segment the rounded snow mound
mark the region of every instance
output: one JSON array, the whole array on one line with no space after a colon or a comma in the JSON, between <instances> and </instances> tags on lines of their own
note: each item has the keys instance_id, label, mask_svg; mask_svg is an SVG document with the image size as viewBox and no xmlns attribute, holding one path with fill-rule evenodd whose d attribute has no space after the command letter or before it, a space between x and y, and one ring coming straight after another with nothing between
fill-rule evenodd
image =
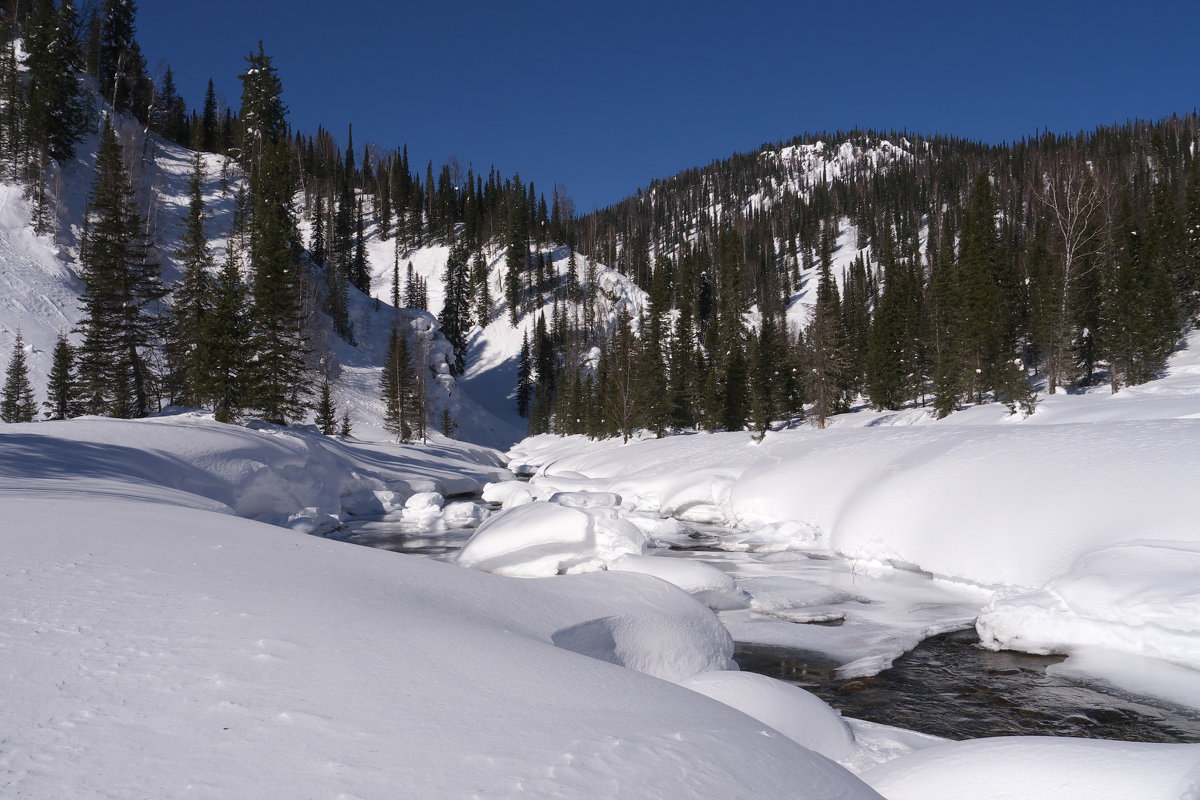
<instances>
[{"instance_id":1,"label":"rounded snow mound","mask_svg":"<svg viewBox=\"0 0 1200 800\"><path fill-rule=\"evenodd\" d=\"M687 616L647 613L634 615L617 615L593 619L555 632L550 639L558 647L663 679L678 682L698 673L737 668L731 658L733 642L728 632L712 614L698 613Z\"/></svg>"},{"instance_id":2,"label":"rounded snow mound","mask_svg":"<svg viewBox=\"0 0 1200 800\"><path fill-rule=\"evenodd\" d=\"M749 607L750 598L731 576L712 566L696 561L649 555L628 554L620 557L609 565L609 569L652 575L679 587L710 607L719 610L728 610Z\"/></svg>"},{"instance_id":3,"label":"rounded snow mound","mask_svg":"<svg viewBox=\"0 0 1200 800\"><path fill-rule=\"evenodd\" d=\"M622 555L643 553L647 546L646 538L638 528L621 517L616 508L577 508L552 503L535 501L505 511L486 520L457 555L457 562L460 566L517 577L539 577L604 569Z\"/></svg>"},{"instance_id":4,"label":"rounded snow mound","mask_svg":"<svg viewBox=\"0 0 1200 800\"><path fill-rule=\"evenodd\" d=\"M838 712L814 695L798 687L759 674L731 671L700 673L679 681L680 685L737 709L776 730L796 742L833 760L847 760L855 754L854 734Z\"/></svg>"}]
</instances>

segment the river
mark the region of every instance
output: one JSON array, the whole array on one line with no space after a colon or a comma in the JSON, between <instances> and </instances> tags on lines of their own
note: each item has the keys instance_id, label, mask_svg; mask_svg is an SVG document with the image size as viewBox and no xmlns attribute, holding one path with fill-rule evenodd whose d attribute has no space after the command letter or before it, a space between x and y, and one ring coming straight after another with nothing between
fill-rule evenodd
<instances>
[{"instance_id":1,"label":"river","mask_svg":"<svg viewBox=\"0 0 1200 800\"><path fill-rule=\"evenodd\" d=\"M922 574L893 569L867 569L829 553L786 553L769 556L720 550L721 529L690 529L669 547L650 551L657 556L698 560L732 575L754 598L753 606L731 602L717 612L736 642L735 659L741 668L787 681L815 693L846 716L955 739L1011 735L1071 736L1153 742L1200 742L1200 711L1130 695L1106 685L1089 685L1046 671L1063 658L990 651L979 646L971 620L986 598L980 590L943 583ZM395 516L354 520L336 537L357 544L448 561L474 532L468 529L431 532Z\"/></svg>"}]
</instances>

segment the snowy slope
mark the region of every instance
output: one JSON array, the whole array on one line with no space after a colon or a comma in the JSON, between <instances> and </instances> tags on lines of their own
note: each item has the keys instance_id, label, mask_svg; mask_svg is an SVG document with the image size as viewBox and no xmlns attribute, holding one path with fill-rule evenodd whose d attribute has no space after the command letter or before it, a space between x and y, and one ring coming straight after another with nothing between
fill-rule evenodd
<instances>
[{"instance_id":1,"label":"snowy slope","mask_svg":"<svg viewBox=\"0 0 1200 800\"><path fill-rule=\"evenodd\" d=\"M84 287L79 277L78 246L99 137L93 134L79 145L79 157L54 172L50 183L56 202L57 231L51 235L35 236L30 225L31 209L19 186L0 182L0 364L7 364L17 332L24 336L34 391L42 400L53 347L59 333L68 333L77 344L79 337L72 332L79 319L79 297ZM430 385L430 425L435 429L446 406L458 424L456 437L482 444L504 446L519 438L521 430L501 421L469 397L448 370L448 346L432 315L380 306L352 288L349 304L359 346L353 348L331 334L327 319L320 318L313 356L332 366L335 397L343 410L350 410L358 437L383 441L390 437L383 428L378 379L391 326L396 319L412 328L434 378ZM174 255L188 201L187 189L193 152L148 134L131 118L114 117L166 284L170 287L181 275ZM224 261L227 233L232 222L235 193L240 179L237 167L221 156L204 153L206 229L216 265Z\"/></svg>"},{"instance_id":2,"label":"snowy slope","mask_svg":"<svg viewBox=\"0 0 1200 800\"><path fill-rule=\"evenodd\" d=\"M537 311L521 315L515 327L510 322L504 299L505 247L490 247L485 252L489 268L491 294L494 299L493 312L487 325L475 325L469 333L466 373L457 380L466 394L500 422L494 425L495 437L490 439L473 438L482 443L506 446L523 437L527 422L516 414L515 392L519 355L524 334L532 337L537 321ZM416 274L427 282L430 312L437 314L444 302L443 274L449 255L449 246L433 245L396 253L393 241L381 242L373 230L368 232L367 250L372 277L372 295L390 299L393 289L392 276L397 257L402 282L406 273L406 266L411 263ZM576 269L581 281L591 265L595 272L596 290L595 301L597 326L606 331L614 325L621 309L626 308L635 319L646 305L646 293L627 277L576 252ZM534 253L533 257L549 255L555 274L563 281L567 275L570 252L566 247L552 246ZM569 304L567 313L581 315L578 304Z\"/></svg>"}]
</instances>

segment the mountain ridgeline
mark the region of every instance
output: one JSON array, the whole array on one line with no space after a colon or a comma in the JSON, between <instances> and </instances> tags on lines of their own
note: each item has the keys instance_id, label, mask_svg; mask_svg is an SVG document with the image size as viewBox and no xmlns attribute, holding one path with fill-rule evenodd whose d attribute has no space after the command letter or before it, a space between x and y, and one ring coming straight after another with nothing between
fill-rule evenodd
<instances>
[{"instance_id":1,"label":"mountain ridgeline","mask_svg":"<svg viewBox=\"0 0 1200 800\"><path fill-rule=\"evenodd\" d=\"M56 355L55 416L90 412L134 417L170 403L207 406L230 422L252 413L277 422L303 421L314 410L327 433L338 427L329 385L338 377L328 358L312 356L321 331L383 352L378 402L385 427L403 440L431 424L453 431L450 407L431 408L410 325L391 324L389 344L361 341L380 332L354 316L365 300L437 313L452 375L470 372L471 342L507 340L513 402L532 431L603 436L688 429L764 431L808 418L823 427L831 415L864 405L882 410L925 405L942 417L967 404L998 402L1030 414L1040 392L1072 391L1107 381L1113 391L1154 378L1197 311L1200 292L1200 121L1195 114L993 146L952 138L858 131L806 136L664 179L611 207L579 218L561 186L544 193L519 177L450 164L415 166L406 149L356 148L351 130L343 148L329 131L299 132L288 126L281 79L261 45L248 56L239 109L219 108L212 86L197 111L179 95L170 70L152 80L136 43L133 0L106 0L81 21L70 2L43 1L0 13L7 44L0 56L0 170L25 187L36 231L55 236L66 223L62 173L81 141L99 142L77 259L85 288L76 335ZM128 169L137 138L121 120L138 120L145 133L210 156L196 155L184 235L169 252L182 273L175 285L160 284L137 170ZM214 164L236 208L228 230L211 232L201 187ZM419 274L412 262L438 250L439 274ZM223 264L207 245L223 238Z\"/></svg>"},{"instance_id":2,"label":"mountain ridgeline","mask_svg":"<svg viewBox=\"0 0 1200 800\"><path fill-rule=\"evenodd\" d=\"M685 364L664 361L677 421L750 419L756 425L808 411L819 421L859 400L882 410L929 402L942 417L963 404L996 400L1029 410L1035 387L1052 393L1109 381L1114 390L1154 378L1196 310L1200 276L1200 163L1197 159L1198 119L1193 115L1153 123L1135 122L1071 136L1048 135L1010 145L991 146L949 138L858 132L811 136L682 173L578 222L586 249L645 286L658 286L655 307L698 343ZM705 375L705 383L687 383L686 375Z\"/></svg>"}]
</instances>

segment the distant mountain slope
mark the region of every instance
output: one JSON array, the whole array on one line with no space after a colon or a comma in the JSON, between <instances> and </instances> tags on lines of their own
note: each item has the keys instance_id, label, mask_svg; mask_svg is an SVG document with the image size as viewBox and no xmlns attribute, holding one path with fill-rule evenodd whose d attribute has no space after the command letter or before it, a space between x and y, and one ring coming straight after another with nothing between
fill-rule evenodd
<instances>
[{"instance_id":1,"label":"distant mountain slope","mask_svg":"<svg viewBox=\"0 0 1200 800\"><path fill-rule=\"evenodd\" d=\"M25 341L32 382L39 401L43 399L52 350L60 332L78 344L79 336L72 332L80 319L79 300L84 288L78 267L79 244L99 137L92 133L80 144L78 157L55 171L52 180L57 228L53 234L36 235L31 224L31 208L20 185L0 182L0 364L7 364L18 331ZM399 312L352 289L350 303L355 324L361 333L355 347L333 336L327 317L318 312L310 348L336 365L335 397L342 408L351 412L355 435L371 439L391 438L383 428L378 383L390 326L398 316L425 345L427 366L436 377L430 384L431 430L446 406L457 423L456 436L482 444L504 446L521 437L522 429L499 419L464 393L447 366L450 349L432 314L406 309ZM128 117L116 116L115 122L168 287L181 277L173 253L182 230L179 222L187 206L187 184L194 152L159 138ZM224 156L204 153L206 229L217 265L223 263L240 175L238 168Z\"/></svg>"}]
</instances>

